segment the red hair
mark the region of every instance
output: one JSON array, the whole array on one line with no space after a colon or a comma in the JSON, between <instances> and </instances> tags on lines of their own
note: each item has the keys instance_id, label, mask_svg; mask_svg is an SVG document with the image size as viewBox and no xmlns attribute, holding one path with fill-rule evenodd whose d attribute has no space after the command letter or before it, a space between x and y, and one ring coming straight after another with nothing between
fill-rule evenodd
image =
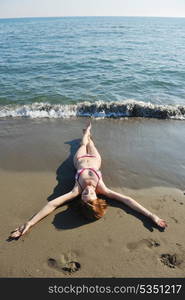
<instances>
[{"instance_id":1,"label":"red hair","mask_svg":"<svg viewBox=\"0 0 185 300\"><path fill-rule=\"evenodd\" d=\"M95 220L99 219L105 215L107 208L108 205L107 204L105 200L97 198L96 200L86 202L82 201L81 202L81 211L84 217L91 220Z\"/></svg>"}]
</instances>

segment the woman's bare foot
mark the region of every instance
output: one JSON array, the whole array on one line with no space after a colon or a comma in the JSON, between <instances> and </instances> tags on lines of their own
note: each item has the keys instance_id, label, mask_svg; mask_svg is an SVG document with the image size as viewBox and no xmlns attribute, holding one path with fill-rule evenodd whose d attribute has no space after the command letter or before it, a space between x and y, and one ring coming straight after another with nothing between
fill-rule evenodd
<instances>
[{"instance_id":1,"label":"woman's bare foot","mask_svg":"<svg viewBox=\"0 0 185 300\"><path fill-rule=\"evenodd\" d=\"M83 132L84 134L88 132L90 135L90 131L92 126L91 127L91 122L89 121L86 127L86 128L83 129Z\"/></svg>"},{"instance_id":2,"label":"woman's bare foot","mask_svg":"<svg viewBox=\"0 0 185 300\"><path fill-rule=\"evenodd\" d=\"M152 213L151 218L155 224L156 223L159 227L164 228L168 227L167 226L167 224L165 220L161 219L157 216L153 214Z\"/></svg>"},{"instance_id":3,"label":"woman's bare foot","mask_svg":"<svg viewBox=\"0 0 185 300\"><path fill-rule=\"evenodd\" d=\"M92 126L91 127L91 122L89 121L86 127L86 128L83 129L83 134L86 135L87 135L88 139L89 142L91 138L92 140L91 133L90 131Z\"/></svg>"}]
</instances>

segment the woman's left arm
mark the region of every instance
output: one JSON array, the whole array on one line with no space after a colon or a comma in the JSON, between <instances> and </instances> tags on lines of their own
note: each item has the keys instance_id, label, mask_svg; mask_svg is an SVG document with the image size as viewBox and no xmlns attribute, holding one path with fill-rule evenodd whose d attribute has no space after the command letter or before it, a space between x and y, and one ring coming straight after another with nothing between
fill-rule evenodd
<instances>
[{"instance_id":1,"label":"woman's left arm","mask_svg":"<svg viewBox=\"0 0 185 300\"><path fill-rule=\"evenodd\" d=\"M104 191L104 195L108 197L119 201L125 204L133 209L138 212L148 217L153 220L153 222L157 224L159 227L163 228L167 227L167 223L162 219L159 218L159 217L152 213L141 205L136 201L130 197L126 196L111 190L112 189L106 188Z\"/></svg>"}]
</instances>

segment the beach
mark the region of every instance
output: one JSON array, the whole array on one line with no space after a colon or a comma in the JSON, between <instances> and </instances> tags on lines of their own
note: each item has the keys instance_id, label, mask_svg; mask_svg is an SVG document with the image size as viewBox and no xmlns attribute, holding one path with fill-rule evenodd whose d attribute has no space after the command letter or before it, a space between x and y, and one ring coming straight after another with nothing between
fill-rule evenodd
<instances>
[{"instance_id":1,"label":"beach","mask_svg":"<svg viewBox=\"0 0 185 300\"><path fill-rule=\"evenodd\" d=\"M75 170L72 163L72 158L79 144L83 129L88 120L87 118L53 119L0 119L0 131L1 143L0 154L1 218L0 234L1 238L0 259L0 277L7 277L116 277L185 277L185 243L184 236L185 214L185 161L184 157L185 141L183 137L185 133L185 121L136 118L112 119L92 119L92 131L93 139L102 156L102 170L104 182L112 189L132 197L152 212L167 221L168 226L164 231L159 229L150 220L129 208L111 199L107 200L109 206L107 214L97 222L87 222L80 214L75 199L70 203L60 207L33 227L26 235L17 240L7 241L8 237L11 231L28 220L31 216L37 212L50 200L70 190L74 183Z\"/></svg>"}]
</instances>

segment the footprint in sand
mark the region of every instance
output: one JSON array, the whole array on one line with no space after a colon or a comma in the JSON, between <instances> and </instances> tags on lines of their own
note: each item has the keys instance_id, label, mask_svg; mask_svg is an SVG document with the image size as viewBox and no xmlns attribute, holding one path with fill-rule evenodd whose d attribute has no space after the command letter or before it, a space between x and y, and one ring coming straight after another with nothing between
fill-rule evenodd
<instances>
[{"instance_id":1,"label":"footprint in sand","mask_svg":"<svg viewBox=\"0 0 185 300\"><path fill-rule=\"evenodd\" d=\"M78 271L81 267L80 263L77 261L76 256L74 253L68 252L70 253L62 254L60 258L60 259L49 258L47 261L48 266L57 270L64 273L64 274L69 275Z\"/></svg>"},{"instance_id":2,"label":"footprint in sand","mask_svg":"<svg viewBox=\"0 0 185 300\"><path fill-rule=\"evenodd\" d=\"M160 259L162 263L170 268L174 268L178 266L180 266L180 265L183 261L181 257L179 257L181 256L177 254L173 254L165 253L166 254L161 254Z\"/></svg>"},{"instance_id":3,"label":"footprint in sand","mask_svg":"<svg viewBox=\"0 0 185 300\"><path fill-rule=\"evenodd\" d=\"M182 201L178 203L181 205L185 205L184 204ZM173 198L173 201L176 202L177 202L177 200Z\"/></svg>"},{"instance_id":4,"label":"footprint in sand","mask_svg":"<svg viewBox=\"0 0 185 300\"><path fill-rule=\"evenodd\" d=\"M176 218L172 217L169 217L175 221L175 223L178 223L178 220Z\"/></svg>"},{"instance_id":5,"label":"footprint in sand","mask_svg":"<svg viewBox=\"0 0 185 300\"><path fill-rule=\"evenodd\" d=\"M127 246L130 251L131 249L131 251L136 249L144 245L145 246L147 246L149 248L156 247L160 246L160 243L152 239L143 239L137 242L129 243L128 242Z\"/></svg>"}]
</instances>

